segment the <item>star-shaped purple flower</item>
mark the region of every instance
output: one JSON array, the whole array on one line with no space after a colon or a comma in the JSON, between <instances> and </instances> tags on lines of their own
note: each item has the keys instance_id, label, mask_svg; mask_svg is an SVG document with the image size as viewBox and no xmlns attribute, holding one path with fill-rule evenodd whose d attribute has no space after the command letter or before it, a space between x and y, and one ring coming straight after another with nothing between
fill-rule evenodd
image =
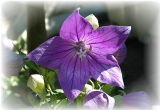
<instances>
[{"instance_id":1,"label":"star-shaped purple flower","mask_svg":"<svg viewBox=\"0 0 160 110\"><path fill-rule=\"evenodd\" d=\"M52 69L59 69L58 77L61 87L64 91L65 95L72 101L78 96L83 89L85 85L91 77L101 82L118 86L124 89L124 86L121 71L119 66L112 54L116 52L125 42L130 32L131 28L130 26L107 26L101 27L95 30L93 28L91 24L83 17L79 13L79 7L65 20L62 26L60 31L60 35L52 38L48 40L42 44L37 48L27 55L27 57L35 62L40 65Z\"/></svg>"}]
</instances>

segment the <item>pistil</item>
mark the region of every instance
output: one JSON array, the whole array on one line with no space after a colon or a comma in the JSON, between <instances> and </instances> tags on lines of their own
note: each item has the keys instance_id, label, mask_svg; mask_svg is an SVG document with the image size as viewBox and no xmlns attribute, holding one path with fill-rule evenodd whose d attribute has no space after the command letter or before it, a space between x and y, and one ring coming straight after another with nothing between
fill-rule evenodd
<instances>
[{"instance_id":1,"label":"pistil","mask_svg":"<svg viewBox=\"0 0 160 110\"><path fill-rule=\"evenodd\" d=\"M80 42L75 43L76 54L81 58L86 57L86 55L89 50L89 48L87 48L84 41L80 41Z\"/></svg>"}]
</instances>

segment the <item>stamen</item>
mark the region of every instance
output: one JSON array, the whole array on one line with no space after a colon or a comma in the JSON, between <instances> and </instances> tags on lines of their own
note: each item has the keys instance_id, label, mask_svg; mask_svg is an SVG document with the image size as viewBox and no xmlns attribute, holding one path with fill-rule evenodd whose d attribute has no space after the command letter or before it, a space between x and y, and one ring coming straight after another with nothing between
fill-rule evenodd
<instances>
[{"instance_id":1,"label":"stamen","mask_svg":"<svg viewBox=\"0 0 160 110\"><path fill-rule=\"evenodd\" d=\"M86 56L86 52L88 51L84 50L84 52L81 47L80 51L77 51L76 54L79 55L80 59L81 58Z\"/></svg>"},{"instance_id":2,"label":"stamen","mask_svg":"<svg viewBox=\"0 0 160 110\"><path fill-rule=\"evenodd\" d=\"M76 50L76 54L81 58L86 57L86 55L89 50L85 45L84 41L81 41L74 44Z\"/></svg>"}]
</instances>

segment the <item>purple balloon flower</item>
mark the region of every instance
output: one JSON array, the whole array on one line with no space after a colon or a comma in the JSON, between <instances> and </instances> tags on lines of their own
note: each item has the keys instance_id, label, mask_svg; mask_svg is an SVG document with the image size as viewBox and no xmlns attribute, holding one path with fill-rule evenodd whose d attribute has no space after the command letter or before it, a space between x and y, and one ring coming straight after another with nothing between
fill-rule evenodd
<instances>
[{"instance_id":1,"label":"purple balloon flower","mask_svg":"<svg viewBox=\"0 0 160 110\"><path fill-rule=\"evenodd\" d=\"M72 101L78 96L83 89L85 85L91 77L101 82L118 86L122 88L124 87L121 71L116 60L114 59L112 54L116 52L124 43L127 38L131 28L130 26L105 26L94 30L91 24L83 17L79 13L79 9L76 9L64 22L61 28L59 36L51 38L42 44L37 48L27 55L27 57L35 62L40 65L52 69L59 69L58 77L61 87L64 91L65 95Z\"/></svg>"},{"instance_id":2,"label":"purple balloon flower","mask_svg":"<svg viewBox=\"0 0 160 110\"><path fill-rule=\"evenodd\" d=\"M149 97L147 93L143 91L138 91L140 92L136 92L130 93L123 97L122 102L122 103L124 107L128 107L135 108L146 109L150 107L150 101Z\"/></svg>"},{"instance_id":3,"label":"purple balloon flower","mask_svg":"<svg viewBox=\"0 0 160 110\"><path fill-rule=\"evenodd\" d=\"M114 98L113 98L107 94L101 91L97 90L93 90L89 92L88 92L85 98L84 105L84 107L91 108L96 108L94 109L102 107L103 108L112 109L114 106L115 102Z\"/></svg>"}]
</instances>

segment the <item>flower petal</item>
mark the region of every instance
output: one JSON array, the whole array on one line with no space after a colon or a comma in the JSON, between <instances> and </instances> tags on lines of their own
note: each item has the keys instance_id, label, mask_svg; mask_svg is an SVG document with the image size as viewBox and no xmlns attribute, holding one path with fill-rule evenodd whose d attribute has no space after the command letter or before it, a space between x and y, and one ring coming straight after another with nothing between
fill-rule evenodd
<instances>
[{"instance_id":1,"label":"flower petal","mask_svg":"<svg viewBox=\"0 0 160 110\"><path fill-rule=\"evenodd\" d=\"M88 59L90 72L93 78L103 83L114 85L119 87L124 88L124 85L121 71L119 66L117 65L113 65L98 61L96 57L90 56L86 59Z\"/></svg>"},{"instance_id":2,"label":"flower petal","mask_svg":"<svg viewBox=\"0 0 160 110\"><path fill-rule=\"evenodd\" d=\"M129 26L105 26L97 29L87 36L85 40L86 40L86 44L91 46L92 47L92 51L97 52L95 53L108 54L113 54L115 52L123 45L127 38L131 30L131 27Z\"/></svg>"},{"instance_id":3,"label":"flower petal","mask_svg":"<svg viewBox=\"0 0 160 110\"><path fill-rule=\"evenodd\" d=\"M105 83L117 86L123 88L124 88L124 84L121 71L120 68L121 67L115 66L111 67L107 67L110 68L102 72L101 73L98 77L95 77L97 80L103 83Z\"/></svg>"},{"instance_id":4,"label":"flower petal","mask_svg":"<svg viewBox=\"0 0 160 110\"><path fill-rule=\"evenodd\" d=\"M126 57L127 53L127 48L125 44L123 44L119 49L118 51L117 51L113 54L116 59L120 65L122 62L123 62Z\"/></svg>"},{"instance_id":5,"label":"flower petal","mask_svg":"<svg viewBox=\"0 0 160 110\"><path fill-rule=\"evenodd\" d=\"M79 14L79 8L77 8L64 22L61 28L60 32L60 36L61 38L73 41L77 41L75 42L82 40L85 35L93 30L93 28L91 24L83 17Z\"/></svg>"},{"instance_id":6,"label":"flower petal","mask_svg":"<svg viewBox=\"0 0 160 110\"><path fill-rule=\"evenodd\" d=\"M27 57L35 62L40 65L51 69L58 69L61 63L66 56L70 54L74 55L75 54L73 48L72 42L71 42L64 40L61 38L57 36L58 37L55 37L51 38L32 51L32 52L27 55Z\"/></svg>"},{"instance_id":7,"label":"flower petal","mask_svg":"<svg viewBox=\"0 0 160 110\"><path fill-rule=\"evenodd\" d=\"M117 65L118 63L116 59L115 61L115 57L112 55L103 55L98 53L92 52L91 51L88 55L91 57L95 57L94 58L102 63L110 64L113 65Z\"/></svg>"},{"instance_id":8,"label":"flower petal","mask_svg":"<svg viewBox=\"0 0 160 110\"><path fill-rule=\"evenodd\" d=\"M83 89L85 85L89 79L90 77L88 70L88 63L86 59L85 58L83 59L84 58L81 59L77 56L66 56L68 57L64 60L62 65L61 66L60 70L58 74L58 77L61 87L64 91L64 92L68 99L70 99L72 101L78 96Z\"/></svg>"},{"instance_id":9,"label":"flower petal","mask_svg":"<svg viewBox=\"0 0 160 110\"><path fill-rule=\"evenodd\" d=\"M149 97L147 93L143 91L139 91L137 92L133 92L128 94L123 97L122 102L123 106L128 107L137 108L144 109L148 109L150 106L150 101Z\"/></svg>"},{"instance_id":10,"label":"flower petal","mask_svg":"<svg viewBox=\"0 0 160 110\"><path fill-rule=\"evenodd\" d=\"M114 98L113 98L107 94L101 91L97 90L93 90L93 91L88 92L85 98L84 105L85 107L90 108L97 108L104 107L110 110L114 107L115 102Z\"/></svg>"}]
</instances>

